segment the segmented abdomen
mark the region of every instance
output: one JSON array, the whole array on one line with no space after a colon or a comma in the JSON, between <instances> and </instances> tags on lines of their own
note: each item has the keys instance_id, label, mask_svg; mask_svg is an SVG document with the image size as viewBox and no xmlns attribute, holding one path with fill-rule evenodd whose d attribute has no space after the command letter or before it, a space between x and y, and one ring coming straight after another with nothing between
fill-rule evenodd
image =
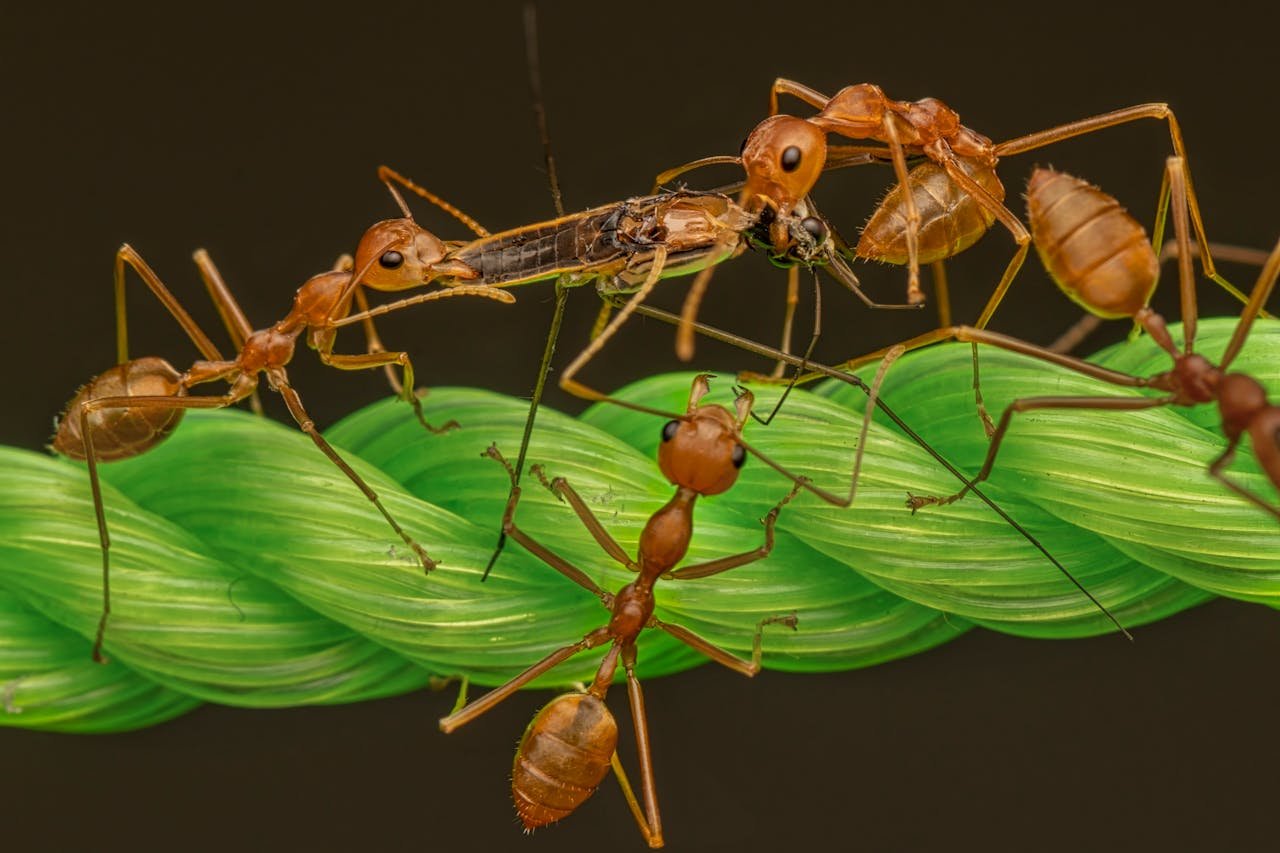
<instances>
[{"instance_id":1,"label":"segmented abdomen","mask_svg":"<svg viewBox=\"0 0 1280 853\"><path fill-rule=\"evenodd\" d=\"M909 171L907 183L921 219L918 234L919 263L924 264L952 257L974 244L989 228L996 217L949 177L943 167L933 162L927 162ZM908 263L906 209L901 185L895 185L885 197L864 228L856 252L859 257L900 265ZM994 169L961 158L960 162L965 173L997 200L1002 201L1006 193Z\"/></svg>"},{"instance_id":2,"label":"segmented abdomen","mask_svg":"<svg viewBox=\"0 0 1280 853\"><path fill-rule=\"evenodd\" d=\"M481 272L479 282L498 286L550 277L565 272L591 272L626 259L625 251L613 237L612 223L616 222L621 207L613 206L494 235L474 241L458 250L453 257Z\"/></svg>"},{"instance_id":3,"label":"segmented abdomen","mask_svg":"<svg viewBox=\"0 0 1280 853\"><path fill-rule=\"evenodd\" d=\"M101 374L82 387L68 405L59 423L52 445L55 451L74 459L85 459L84 432L86 426L81 407L83 402L114 397L173 396L180 393L180 373L162 358L145 357L120 364ZM88 425L92 432L95 458L100 461L108 461L135 456L151 448L168 436L181 420L183 410L163 408L110 408L89 413Z\"/></svg>"},{"instance_id":4,"label":"segmented abdomen","mask_svg":"<svg viewBox=\"0 0 1280 853\"><path fill-rule=\"evenodd\" d=\"M603 701L589 694L566 694L556 698L542 708L526 729L516 753L512 775L512 792L517 812L525 828L532 829L558 821L572 812L592 794L608 772L617 741L617 724Z\"/></svg>"},{"instance_id":5,"label":"segmented abdomen","mask_svg":"<svg viewBox=\"0 0 1280 853\"><path fill-rule=\"evenodd\" d=\"M1160 266L1144 229L1112 196L1076 177L1045 168L1037 168L1028 182L1027 201L1032 237L1045 268L1061 289L1085 309L1104 318L1131 317L1146 304L1156 283Z\"/></svg>"}]
</instances>

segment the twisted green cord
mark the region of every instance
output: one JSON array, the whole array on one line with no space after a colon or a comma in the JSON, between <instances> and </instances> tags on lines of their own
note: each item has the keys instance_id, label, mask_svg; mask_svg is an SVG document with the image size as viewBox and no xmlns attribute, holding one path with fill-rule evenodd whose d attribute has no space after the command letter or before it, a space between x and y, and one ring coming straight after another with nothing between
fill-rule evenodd
<instances>
[{"instance_id":1,"label":"twisted green cord","mask_svg":"<svg viewBox=\"0 0 1280 853\"><path fill-rule=\"evenodd\" d=\"M506 499L505 473L480 453L492 442L514 454L525 415L523 402L477 390L437 389L425 403L434 419L457 418L463 429L428 437L400 403L389 400L357 412L327 432L400 521L442 564L428 577L359 492L296 429L238 412L192 413L171 438L146 455L101 467L112 548L113 611L106 637L109 666L88 659L100 606L100 553L84 465L21 450L0 447L0 724L66 731L115 731L155 724L205 701L252 707L348 702L419 689L434 673L494 685L602 623L606 614L590 595L512 544L485 584L479 582ZM903 506L906 493L948 494L959 484L912 442L878 418L869 435L863 478L854 508L842 511L803 493L780 514L775 552L763 561L714 578L658 584L658 613L737 653L748 653L754 624L763 616L795 611L800 630L767 629L765 666L794 671L830 671L870 665L934 647L977 625L1028 637L1079 637L1112 631L1109 621L1027 542L976 499L910 514ZM1126 626L1142 625L1221 594L1271 604L1280 601L1280 525L1206 476L1206 465L1225 445L1212 406L1127 413L1043 412L1017 417L986 492L1051 550ZM662 424L656 418L603 404L574 419L547 410L540 419L529 458L573 483L625 549L633 552L642 524L672 493L652 460ZM973 407L968 346L941 346L903 358L889 373L883 394L895 410L963 470L976 472L987 444ZM795 394L771 427L749 426L749 440L779 461L833 489L846 482L865 397L845 384ZM689 562L749 549L763 540L759 520L791 484L751 459L731 492L699 502ZM614 590L629 577L593 543L571 511L529 478L517 517L522 528ZM1017 395L1131 393L1028 358L983 348L983 390L994 413ZM1236 366L1280 391L1280 324L1260 323ZM640 672L647 677L688 668L705 660L660 631L642 639ZM690 375L666 375L631 385L624 397L683 412ZM1146 339L1105 352L1098 361L1144 375L1166 368L1169 360ZM589 653L554 670L540 684L563 685L588 677L599 655ZM1234 320L1203 322L1198 349L1213 358L1224 348ZM1232 475L1267 498L1275 494L1246 448ZM729 402L732 381L723 377L712 399ZM762 388L762 407L777 392Z\"/></svg>"}]
</instances>

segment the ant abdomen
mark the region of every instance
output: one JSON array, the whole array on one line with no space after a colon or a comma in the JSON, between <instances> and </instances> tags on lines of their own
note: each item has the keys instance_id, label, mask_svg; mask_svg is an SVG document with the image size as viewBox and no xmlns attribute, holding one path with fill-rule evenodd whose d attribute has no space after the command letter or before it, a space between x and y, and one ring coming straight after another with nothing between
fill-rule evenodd
<instances>
[{"instance_id":1,"label":"ant abdomen","mask_svg":"<svg viewBox=\"0 0 1280 853\"><path fill-rule=\"evenodd\" d=\"M590 797L609 771L618 736L616 721L603 701L588 692L558 696L541 709L526 729L516 753L512 774L512 792L517 812L527 831L563 819Z\"/></svg>"},{"instance_id":2,"label":"ant abdomen","mask_svg":"<svg viewBox=\"0 0 1280 853\"><path fill-rule=\"evenodd\" d=\"M912 169L907 179L917 211L921 217L918 235L919 262L923 264L945 259L960 253L978 241L995 221L995 215L951 179L941 165L927 162ZM861 258L899 265L908 264L907 215L903 188L898 184L887 194L864 227L856 252ZM999 202L1004 198L1004 188L993 168L982 166L971 161L961 160L963 170Z\"/></svg>"},{"instance_id":3,"label":"ant abdomen","mask_svg":"<svg viewBox=\"0 0 1280 853\"><path fill-rule=\"evenodd\" d=\"M1159 277L1159 263L1144 228L1111 196L1082 179L1046 168L1035 169L1027 186L1028 213L1034 243L1047 271L1063 292L1091 313L1109 319L1134 316L1148 301Z\"/></svg>"},{"instance_id":4,"label":"ant abdomen","mask_svg":"<svg viewBox=\"0 0 1280 853\"><path fill-rule=\"evenodd\" d=\"M52 445L55 451L72 459L83 460L87 457L84 438L85 425L82 404L96 400L130 397L172 397L182 393L181 374L163 358L144 357L119 364L99 375L82 387L68 405L59 423ZM113 407L90 412L89 419L95 458L100 461L110 461L135 456L155 446L169 435L181 421L183 410L172 408L119 408Z\"/></svg>"}]
</instances>

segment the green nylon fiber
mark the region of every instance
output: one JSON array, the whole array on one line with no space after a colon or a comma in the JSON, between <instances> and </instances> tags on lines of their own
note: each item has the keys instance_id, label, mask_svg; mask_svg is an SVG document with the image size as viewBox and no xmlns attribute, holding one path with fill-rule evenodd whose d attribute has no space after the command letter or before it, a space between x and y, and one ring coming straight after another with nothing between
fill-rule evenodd
<instances>
[{"instance_id":1,"label":"green nylon fiber","mask_svg":"<svg viewBox=\"0 0 1280 853\"><path fill-rule=\"evenodd\" d=\"M430 577L349 481L295 428L235 411L190 414L173 436L148 454L101 467L112 548L113 613L106 636L107 666L88 660L100 606L100 552L84 465L24 450L0 447L0 724L64 731L119 731L167 720L204 701L255 707L347 702L420 689L432 675L466 675L479 685L495 685L603 622L607 614L593 597L511 543L488 582L479 583L505 503L506 474L480 453L492 442L514 457L526 403L475 389L436 389L424 403L434 421L456 418L464 427L440 437L425 434L403 404L389 399L355 413L327 432L406 529L442 564ZM794 671L829 671L865 666L926 650L978 625L1023 636L1075 638L1114 630L1106 618L1021 536L975 498L910 514L905 493L948 494L960 484L879 414L871 428L858 501L845 511L803 493L782 511L771 557L712 579L658 584L658 614L740 654L749 654L753 626L764 616L795 611L799 630L765 629L765 666ZM986 492L1046 545L1127 627L1157 620L1218 595L1280 603L1280 525L1209 478L1205 468L1225 444L1212 406L1133 413L1041 412L1018 417ZM541 414L529 460L570 481L630 553L645 521L673 493L653 462L662 419L599 404L576 420L549 410ZM896 411L964 471L975 473L987 445L973 405L968 345L947 345L906 356L889 371L883 394ZM830 383L793 396L772 426L749 425L748 441L783 464L836 491L845 487L865 397L847 384ZM764 540L759 520L791 484L751 457L732 491L698 502L688 563L751 549ZM572 512L530 477L516 517L521 527L612 590L631 576L599 550ZM983 390L994 416L1016 395L1135 394L1035 360L983 347ZM1236 366L1280 391L1280 324L1260 321ZM642 639L640 674L649 677L702 664L703 657L656 630ZM683 412L692 374L658 376L624 389L622 397ZM1146 375L1166 368L1169 359L1143 338L1099 355L1109 366ZM553 687L590 677L598 652L573 659L538 682ZM1211 357L1221 353L1235 321L1202 322L1198 349ZM1267 498L1275 496L1246 447L1232 475ZM712 401L731 402L731 376L714 381ZM777 390L759 388L762 410Z\"/></svg>"}]
</instances>

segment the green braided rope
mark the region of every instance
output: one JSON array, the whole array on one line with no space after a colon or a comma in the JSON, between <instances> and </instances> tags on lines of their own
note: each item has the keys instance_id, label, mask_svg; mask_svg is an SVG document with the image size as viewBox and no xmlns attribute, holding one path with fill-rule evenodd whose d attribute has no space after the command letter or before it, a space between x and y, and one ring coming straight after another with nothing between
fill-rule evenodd
<instances>
[{"instance_id":1,"label":"green braided rope","mask_svg":"<svg viewBox=\"0 0 1280 853\"><path fill-rule=\"evenodd\" d=\"M400 403L388 400L355 413L328 432L403 525L443 564L428 577L357 490L296 429L238 412L193 413L168 441L141 457L103 466L106 507L113 543L113 615L106 635L107 667L88 660L100 604L100 556L84 466L24 450L0 447L0 724L66 731L117 731L157 723L205 701L256 707L357 701L421 688L432 674L461 675L491 686L600 624L605 614L595 599L512 544L487 583L478 583L505 502L505 473L480 453L491 441L514 454L524 417L523 402L477 390L439 389L426 402L433 419L457 418L464 428L442 436L426 436ZM658 584L659 613L738 653L748 653L754 624L765 615L796 611L800 630L766 629L766 666L795 671L829 671L869 665L931 648L977 624L1026 637L1078 637L1112 630L1107 620L1026 542L976 499L911 515L902 505L906 492L950 494L958 484L914 444L878 418L870 433L862 485L854 509L841 511L803 494L780 514L776 549L768 559L716 578ZM1269 604L1280 600L1280 525L1209 478L1204 467L1224 446L1212 406L1127 413L1054 412L1018 417L987 492L1043 542L1127 627L1151 622L1220 594ZM547 410L541 417L529 458L573 483L628 551L647 517L672 493L652 460L661 425L655 418L605 405L574 419ZM909 355L890 371L884 395L898 412L962 469L975 471L987 446L972 404L969 348L951 345ZM795 395L771 427L750 426L751 442L791 468L836 489L846 479L864 396L838 383ZM690 562L752 548L763 539L759 519L790 487L779 475L751 459L731 492L699 502ZM518 513L519 525L612 589L628 577L589 538L571 511L530 479ZM1039 362L983 348L983 389L995 413L1016 395L1130 393ZM1280 324L1260 323L1236 366L1280 391ZM641 651L642 676L670 673L703 662L701 657L660 632L648 632ZM690 376L668 375L637 383L624 396L675 411L683 411ZM1111 367L1147 374L1169 363L1147 339L1102 354ZM1231 469L1240 481L1266 497L1275 494L1247 450ZM562 685L588 677L598 656L588 654L555 670L541 684ZM1212 357L1222 350L1234 322L1203 322L1199 349ZM714 399L729 402L732 382L718 381Z\"/></svg>"}]
</instances>

